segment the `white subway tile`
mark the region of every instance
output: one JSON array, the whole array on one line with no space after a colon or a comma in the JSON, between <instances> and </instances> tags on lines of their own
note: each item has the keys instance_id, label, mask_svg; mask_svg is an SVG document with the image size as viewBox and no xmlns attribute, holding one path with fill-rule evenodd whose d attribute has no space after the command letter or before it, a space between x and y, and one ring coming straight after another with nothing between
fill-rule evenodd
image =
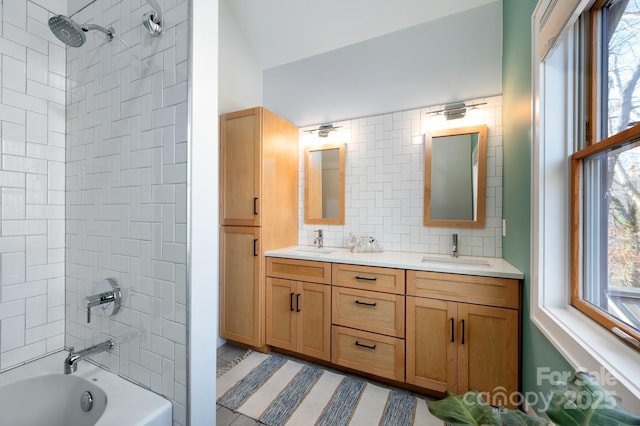
<instances>
[{"instance_id":1,"label":"white subway tile","mask_svg":"<svg viewBox=\"0 0 640 426\"><path fill-rule=\"evenodd\" d=\"M164 320L163 323L163 337L164 337L174 342L182 344L186 344L186 326L172 321Z\"/></svg>"},{"instance_id":2,"label":"white subway tile","mask_svg":"<svg viewBox=\"0 0 640 426\"><path fill-rule=\"evenodd\" d=\"M47 115L33 112L27 110L27 119L26 136L26 140L32 142L36 142L39 144L47 144ZM27 151L27 156L32 157L36 156ZM64 162L64 155L63 160Z\"/></svg>"},{"instance_id":3,"label":"white subway tile","mask_svg":"<svg viewBox=\"0 0 640 426\"><path fill-rule=\"evenodd\" d=\"M4 21L9 22L18 27L26 30L27 4L27 0L14 0L12 1L7 1L3 6L3 15L2 17Z\"/></svg>"},{"instance_id":4,"label":"white subway tile","mask_svg":"<svg viewBox=\"0 0 640 426\"><path fill-rule=\"evenodd\" d=\"M8 56L22 61L26 61L27 57L26 53L27 49L25 46L23 46L16 42L0 37L0 54Z\"/></svg>"},{"instance_id":5,"label":"white subway tile","mask_svg":"<svg viewBox=\"0 0 640 426\"><path fill-rule=\"evenodd\" d=\"M2 218L7 220L14 219L25 219L26 210L25 205L25 190L17 188L2 188L2 204L1 208L2 214Z\"/></svg>"},{"instance_id":6,"label":"white subway tile","mask_svg":"<svg viewBox=\"0 0 640 426\"><path fill-rule=\"evenodd\" d=\"M47 279L60 277L64 275L64 263L57 263L55 264L51 264L30 266L26 267L26 281L34 281Z\"/></svg>"},{"instance_id":7,"label":"white subway tile","mask_svg":"<svg viewBox=\"0 0 640 426\"><path fill-rule=\"evenodd\" d=\"M25 188L25 177L24 173L15 172L7 171L0 170L0 186L4 187Z\"/></svg>"},{"instance_id":8,"label":"white subway tile","mask_svg":"<svg viewBox=\"0 0 640 426\"><path fill-rule=\"evenodd\" d=\"M64 307L65 299L65 282L64 277L58 277L47 280L47 306L50 308L58 306Z\"/></svg>"},{"instance_id":9,"label":"white subway tile","mask_svg":"<svg viewBox=\"0 0 640 426\"><path fill-rule=\"evenodd\" d=\"M0 321L0 348L3 353L24 346L25 342L25 315L4 319Z\"/></svg>"},{"instance_id":10,"label":"white subway tile","mask_svg":"<svg viewBox=\"0 0 640 426\"><path fill-rule=\"evenodd\" d=\"M34 282L30 282L13 285L4 285L0 288L3 302L10 302L28 298L47 294L47 290L46 281L36 281Z\"/></svg>"},{"instance_id":11,"label":"white subway tile","mask_svg":"<svg viewBox=\"0 0 640 426\"><path fill-rule=\"evenodd\" d=\"M19 347L15 349L4 352L0 358L0 371L23 363L26 361L40 357L46 354L47 344L46 346L46 341L39 341L29 345Z\"/></svg>"},{"instance_id":12,"label":"white subway tile","mask_svg":"<svg viewBox=\"0 0 640 426\"><path fill-rule=\"evenodd\" d=\"M8 171L43 174L47 174L47 164L46 160L28 158L10 155L3 155L2 158L4 170Z\"/></svg>"},{"instance_id":13,"label":"white subway tile","mask_svg":"<svg viewBox=\"0 0 640 426\"><path fill-rule=\"evenodd\" d=\"M47 242L48 248L64 248L65 238L65 220L48 220L48 240Z\"/></svg>"},{"instance_id":14,"label":"white subway tile","mask_svg":"<svg viewBox=\"0 0 640 426\"><path fill-rule=\"evenodd\" d=\"M0 320L4 320L6 319L26 314L25 313L25 304L24 300L15 300L17 301L12 301L0 303Z\"/></svg>"},{"instance_id":15,"label":"white subway tile","mask_svg":"<svg viewBox=\"0 0 640 426\"><path fill-rule=\"evenodd\" d=\"M47 110L47 104L46 100L37 98L33 96L17 91L5 88L2 88L2 100L4 105L28 111L36 112L42 114L46 114Z\"/></svg>"},{"instance_id":16,"label":"white subway tile","mask_svg":"<svg viewBox=\"0 0 640 426\"><path fill-rule=\"evenodd\" d=\"M22 93L26 93L26 81L27 70L25 61L15 59L8 56L4 56L2 64L2 87L5 88Z\"/></svg>"}]
</instances>

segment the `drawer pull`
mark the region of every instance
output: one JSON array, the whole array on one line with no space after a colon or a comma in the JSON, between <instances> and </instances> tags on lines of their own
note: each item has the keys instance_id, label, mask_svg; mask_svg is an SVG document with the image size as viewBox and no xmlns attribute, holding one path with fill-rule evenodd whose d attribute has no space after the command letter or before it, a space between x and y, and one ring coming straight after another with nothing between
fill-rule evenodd
<instances>
[{"instance_id":1,"label":"drawer pull","mask_svg":"<svg viewBox=\"0 0 640 426\"><path fill-rule=\"evenodd\" d=\"M358 300L356 300L355 303L359 305L363 305L371 307L375 307L377 304L377 302L371 303L366 302L362 302Z\"/></svg>"},{"instance_id":2,"label":"drawer pull","mask_svg":"<svg viewBox=\"0 0 640 426\"><path fill-rule=\"evenodd\" d=\"M367 277L355 276L355 279L358 280L372 281L376 281L378 279L375 277Z\"/></svg>"},{"instance_id":3,"label":"drawer pull","mask_svg":"<svg viewBox=\"0 0 640 426\"><path fill-rule=\"evenodd\" d=\"M372 345L369 345L363 344L358 341L356 341L355 344L357 346L373 350L377 349L375 344L371 346Z\"/></svg>"},{"instance_id":4,"label":"drawer pull","mask_svg":"<svg viewBox=\"0 0 640 426\"><path fill-rule=\"evenodd\" d=\"M451 342L453 342L455 341L454 328L454 320L453 316L450 320L451 328Z\"/></svg>"},{"instance_id":5,"label":"drawer pull","mask_svg":"<svg viewBox=\"0 0 640 426\"><path fill-rule=\"evenodd\" d=\"M290 311L292 312L294 311L293 302L293 298L294 294L292 291L290 294Z\"/></svg>"}]
</instances>

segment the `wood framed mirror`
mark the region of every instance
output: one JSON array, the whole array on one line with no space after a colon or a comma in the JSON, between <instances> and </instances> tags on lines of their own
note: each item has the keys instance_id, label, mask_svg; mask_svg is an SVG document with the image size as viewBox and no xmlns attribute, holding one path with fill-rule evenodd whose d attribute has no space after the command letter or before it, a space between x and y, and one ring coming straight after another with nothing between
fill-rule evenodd
<instances>
[{"instance_id":1,"label":"wood framed mirror","mask_svg":"<svg viewBox=\"0 0 640 426\"><path fill-rule=\"evenodd\" d=\"M485 223L486 168L487 135L488 131L486 125L440 130L425 134L425 168L424 191L424 226L442 227L483 228Z\"/></svg>"},{"instance_id":2,"label":"wood framed mirror","mask_svg":"<svg viewBox=\"0 0 640 426\"><path fill-rule=\"evenodd\" d=\"M304 187L305 209L304 221L308 224L344 224L345 170L345 144L328 144L317 147L306 147L304 163L305 183Z\"/></svg>"}]
</instances>

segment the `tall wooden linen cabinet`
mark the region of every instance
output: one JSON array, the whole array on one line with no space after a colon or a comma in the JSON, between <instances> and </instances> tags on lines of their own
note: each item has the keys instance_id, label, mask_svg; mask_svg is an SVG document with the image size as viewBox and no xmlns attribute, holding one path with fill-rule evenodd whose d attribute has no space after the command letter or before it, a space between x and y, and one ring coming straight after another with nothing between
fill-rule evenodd
<instances>
[{"instance_id":1,"label":"tall wooden linen cabinet","mask_svg":"<svg viewBox=\"0 0 640 426\"><path fill-rule=\"evenodd\" d=\"M297 244L298 219L298 128L265 108L257 107L222 115L220 121L220 331L221 337L260 349L265 346L265 314L264 251Z\"/></svg>"}]
</instances>

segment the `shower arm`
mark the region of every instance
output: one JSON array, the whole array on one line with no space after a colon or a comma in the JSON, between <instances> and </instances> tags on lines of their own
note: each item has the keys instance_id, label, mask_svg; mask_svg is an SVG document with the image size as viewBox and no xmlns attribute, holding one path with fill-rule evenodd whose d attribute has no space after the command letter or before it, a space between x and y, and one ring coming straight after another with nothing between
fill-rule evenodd
<instances>
[{"instance_id":1,"label":"shower arm","mask_svg":"<svg viewBox=\"0 0 640 426\"><path fill-rule=\"evenodd\" d=\"M114 32L113 28L106 29L98 25L94 24L86 24L81 27L84 32L87 32L91 30L96 30L101 32L108 36L110 40L112 40L114 36Z\"/></svg>"}]
</instances>

